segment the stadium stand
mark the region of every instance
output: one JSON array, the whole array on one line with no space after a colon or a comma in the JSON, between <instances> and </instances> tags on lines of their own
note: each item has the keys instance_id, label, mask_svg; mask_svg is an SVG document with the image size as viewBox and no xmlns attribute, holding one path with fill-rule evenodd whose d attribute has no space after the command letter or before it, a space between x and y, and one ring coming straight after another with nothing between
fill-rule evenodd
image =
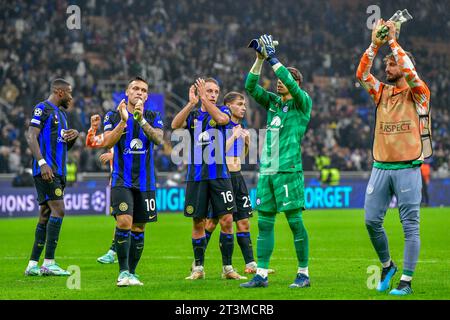
<instances>
[{"instance_id":1,"label":"stadium stand","mask_svg":"<svg viewBox=\"0 0 450 320\"><path fill-rule=\"evenodd\" d=\"M182 170L170 162L170 121L176 109L184 104L189 86L197 76L212 76L219 80L223 93L231 90L244 91L244 79L252 63L254 52L246 48L247 42L262 32L270 32L280 43L280 60L299 68L304 76L304 87L312 96L313 108L310 126L303 145L304 170L315 170L315 157L322 153L331 155L333 165L344 171L368 171L371 166L371 148L374 111L369 97L356 81L355 72L360 57L370 42L370 30L366 27L367 5L361 1L302 1L302 5L278 5L275 9L268 0L234 2L230 0L216 1L149 1L93 0L77 1L82 13L81 30L67 30L66 25L68 1L1 1L0 19L0 173L19 173L30 166L31 156L24 137L34 105L47 97L50 78L63 77L73 84L75 107L69 113L69 124L81 132L87 132L90 116L94 113L104 114L114 107L112 92L123 86L124 81L137 73L150 80L150 91L164 93L166 98L166 143L157 153L157 166L160 171ZM431 162L433 171L448 175L450 163L450 87L450 14L447 1L394 1L380 0L381 14L386 20L398 9L408 8L415 19L402 27L400 41L403 47L414 54L419 72L430 88L433 122L434 155ZM75 148L73 158L77 160L78 172L109 171L97 159L101 151L84 149L82 135ZM261 128L265 122L265 113L251 101L247 116L248 127ZM384 79L384 67L381 57L388 52L385 47L373 67L373 73L380 79ZM275 79L266 71L263 85L275 91ZM298 1L283 1L292 4Z\"/></svg>"}]
</instances>

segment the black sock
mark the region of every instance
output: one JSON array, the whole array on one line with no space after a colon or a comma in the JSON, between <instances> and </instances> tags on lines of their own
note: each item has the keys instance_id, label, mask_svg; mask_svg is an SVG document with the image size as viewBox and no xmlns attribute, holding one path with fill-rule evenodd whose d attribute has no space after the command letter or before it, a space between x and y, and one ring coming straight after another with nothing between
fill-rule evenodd
<instances>
[{"instance_id":1,"label":"black sock","mask_svg":"<svg viewBox=\"0 0 450 320\"><path fill-rule=\"evenodd\" d=\"M38 223L35 232L35 239L30 260L37 261L39 261L42 252L45 246L46 238L46 232L47 225L45 224Z\"/></svg>"},{"instance_id":2,"label":"black sock","mask_svg":"<svg viewBox=\"0 0 450 320\"><path fill-rule=\"evenodd\" d=\"M207 247L212 234L213 233L205 229L206 243L206 247Z\"/></svg>"},{"instance_id":3,"label":"black sock","mask_svg":"<svg viewBox=\"0 0 450 320\"><path fill-rule=\"evenodd\" d=\"M50 216L47 226L46 242L46 246L45 259L54 259L55 257L55 252L57 245L62 224L63 218L60 217Z\"/></svg>"},{"instance_id":4,"label":"black sock","mask_svg":"<svg viewBox=\"0 0 450 320\"><path fill-rule=\"evenodd\" d=\"M131 235L130 247L129 256L129 272L133 274L135 273L135 270L140 259L143 251L144 245L144 233L142 232L133 232L132 230Z\"/></svg>"},{"instance_id":5,"label":"black sock","mask_svg":"<svg viewBox=\"0 0 450 320\"><path fill-rule=\"evenodd\" d=\"M192 239L193 250L194 252L195 266L203 266L204 264L204 258L206 247L206 236L198 239Z\"/></svg>"},{"instance_id":6,"label":"black sock","mask_svg":"<svg viewBox=\"0 0 450 320\"><path fill-rule=\"evenodd\" d=\"M220 235L220 248L222 255L222 261L223 265L232 265L232 257L234 246L234 235L232 234L226 234L221 232Z\"/></svg>"},{"instance_id":7,"label":"black sock","mask_svg":"<svg viewBox=\"0 0 450 320\"><path fill-rule=\"evenodd\" d=\"M249 232L240 232L236 234L237 238L237 241L239 245L244 258L246 264L247 264L254 261L254 257L253 252L251 237Z\"/></svg>"},{"instance_id":8,"label":"black sock","mask_svg":"<svg viewBox=\"0 0 450 320\"><path fill-rule=\"evenodd\" d=\"M129 260L128 262L130 247L130 230L128 230L120 229L116 227L115 238L115 245L117 252L117 256L119 264L120 272L125 271L129 271Z\"/></svg>"},{"instance_id":9,"label":"black sock","mask_svg":"<svg viewBox=\"0 0 450 320\"><path fill-rule=\"evenodd\" d=\"M111 246L109 250L116 252L115 243L115 237L114 239L113 237Z\"/></svg>"}]
</instances>

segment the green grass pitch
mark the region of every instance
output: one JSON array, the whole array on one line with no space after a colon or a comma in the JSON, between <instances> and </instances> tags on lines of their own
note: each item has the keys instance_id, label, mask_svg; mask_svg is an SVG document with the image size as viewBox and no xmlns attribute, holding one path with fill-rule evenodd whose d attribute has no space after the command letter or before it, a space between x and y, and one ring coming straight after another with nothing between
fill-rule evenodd
<instances>
[{"instance_id":1,"label":"green grass pitch","mask_svg":"<svg viewBox=\"0 0 450 320\"><path fill-rule=\"evenodd\" d=\"M284 215L278 215L275 232L276 242L270 266L277 272L269 276L269 288L249 289L238 288L241 281L221 279L221 261L218 243L218 230L214 233L207 250L205 263L206 279L195 281L183 280L188 274L193 257L191 242L191 220L179 214L159 214L158 222L147 225L145 249L137 271L145 285L140 287L117 288L115 282L118 275L118 265L100 265L95 259L107 250L112 238L114 223L112 217L100 216L75 217L67 216L64 221L57 251L57 261L64 269L70 265L79 265L81 272L81 290L69 290L66 285L67 277L25 277L23 273L27 263L34 238L34 230L37 218L0 219L0 263L1 267L0 288L0 299L156 299L160 300L185 299L219 299L223 300L244 299L259 300L272 299L399 299L368 289L367 284L368 277L367 268L372 265L379 265L365 229L363 210L311 210L304 213L305 224L308 230L310 242L310 272L312 288L289 290L288 285L294 280L297 266L291 233ZM444 208L436 209L427 208L421 210L421 252L413 283L414 294L405 299L450 299L450 236L448 229L450 222L449 210ZM395 262L401 267L403 260L403 234L397 210L389 210L385 225L390 243L391 254ZM243 272L244 264L240 249L236 242L233 263L239 272ZM256 249L257 217L251 219L253 243ZM400 271L395 278L395 285L400 278Z\"/></svg>"}]
</instances>

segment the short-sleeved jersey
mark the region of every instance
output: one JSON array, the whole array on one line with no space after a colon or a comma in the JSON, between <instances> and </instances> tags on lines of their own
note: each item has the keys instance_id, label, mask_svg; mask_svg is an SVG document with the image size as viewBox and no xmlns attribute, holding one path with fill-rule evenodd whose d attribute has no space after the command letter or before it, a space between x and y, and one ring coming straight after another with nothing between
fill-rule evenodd
<instances>
[{"instance_id":1,"label":"short-sleeved jersey","mask_svg":"<svg viewBox=\"0 0 450 320\"><path fill-rule=\"evenodd\" d=\"M233 144L230 148L226 153L226 156L231 157L240 157L241 155L244 151L244 138L240 137L236 139L235 139ZM226 126L227 139L230 138L233 133L233 128L239 125L239 123L234 123L231 119L230 121Z\"/></svg>"},{"instance_id":2,"label":"short-sleeved jersey","mask_svg":"<svg viewBox=\"0 0 450 320\"><path fill-rule=\"evenodd\" d=\"M230 177L225 158L226 134L226 126L218 125L208 112L198 109L191 112L186 121L191 140L189 156L188 157L188 167L186 181L194 181L211 180ZM231 112L227 106L220 106L220 111L231 117Z\"/></svg>"},{"instance_id":3,"label":"short-sleeved jersey","mask_svg":"<svg viewBox=\"0 0 450 320\"><path fill-rule=\"evenodd\" d=\"M288 70L283 65L277 69L276 74L283 84L287 87L293 98L283 102L280 96L267 91L257 84L259 76L250 72L246 81L246 90L260 105L267 109L267 130L264 145L260 162L260 170L261 174L271 174L281 172L295 172L302 171L301 142L306 131L310 118L312 106L312 101L308 94L300 88Z\"/></svg>"},{"instance_id":4,"label":"short-sleeved jersey","mask_svg":"<svg viewBox=\"0 0 450 320\"><path fill-rule=\"evenodd\" d=\"M66 176L67 172L66 166L67 160L67 144L63 137L64 135L64 131L68 129L67 116L64 110L63 110L47 100L36 105L34 109L32 118L29 125L41 129L38 138L39 147L42 155L48 165L56 175ZM33 176L41 175L41 171L36 159L33 158Z\"/></svg>"},{"instance_id":5,"label":"short-sleeved jersey","mask_svg":"<svg viewBox=\"0 0 450 320\"><path fill-rule=\"evenodd\" d=\"M124 131L120 139L113 148L114 152L111 179L111 187L118 187L135 188L141 191L154 191L156 188L155 184L156 180L154 164L154 142L147 137L137 121L133 120L133 113L128 113L129 115ZM104 132L113 130L121 120L120 114L116 111L109 111L104 119ZM159 113L148 110L144 112L144 117L152 127L162 129L163 123Z\"/></svg>"}]
</instances>

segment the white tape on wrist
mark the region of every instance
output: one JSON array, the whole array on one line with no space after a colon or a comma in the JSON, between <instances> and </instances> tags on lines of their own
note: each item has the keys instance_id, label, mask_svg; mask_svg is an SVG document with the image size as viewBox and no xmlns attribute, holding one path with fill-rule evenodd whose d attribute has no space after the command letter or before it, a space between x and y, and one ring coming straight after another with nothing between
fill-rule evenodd
<instances>
[{"instance_id":1,"label":"white tape on wrist","mask_svg":"<svg viewBox=\"0 0 450 320\"><path fill-rule=\"evenodd\" d=\"M42 159L38 161L38 165L41 167L42 166L45 164L47 164L45 160L46 159Z\"/></svg>"},{"instance_id":2,"label":"white tape on wrist","mask_svg":"<svg viewBox=\"0 0 450 320\"><path fill-rule=\"evenodd\" d=\"M144 117L139 123L139 124L142 128L146 123L147 125L147 122Z\"/></svg>"}]
</instances>

